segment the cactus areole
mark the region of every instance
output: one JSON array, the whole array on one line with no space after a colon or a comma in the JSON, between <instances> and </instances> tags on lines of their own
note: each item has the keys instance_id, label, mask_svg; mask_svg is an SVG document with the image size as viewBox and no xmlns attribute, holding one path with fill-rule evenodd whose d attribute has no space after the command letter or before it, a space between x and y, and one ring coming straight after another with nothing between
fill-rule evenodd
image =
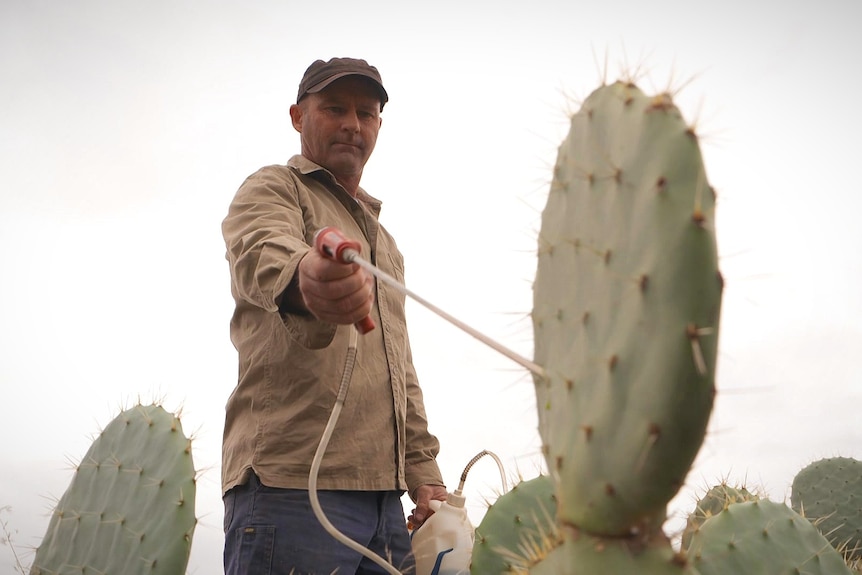
<instances>
[{"instance_id":1,"label":"cactus areole","mask_svg":"<svg viewBox=\"0 0 862 575\"><path fill-rule=\"evenodd\" d=\"M570 131L559 150L548 200L542 215L533 311L535 362L544 368L544 376L535 376L540 433L548 469L555 482L559 522L601 536L627 536L662 522L668 501L678 492L701 445L712 407L722 283L718 269L714 217L714 193L708 184L697 138L667 94L650 98L631 83L619 82L596 89L572 118Z\"/></svg>"}]
</instances>

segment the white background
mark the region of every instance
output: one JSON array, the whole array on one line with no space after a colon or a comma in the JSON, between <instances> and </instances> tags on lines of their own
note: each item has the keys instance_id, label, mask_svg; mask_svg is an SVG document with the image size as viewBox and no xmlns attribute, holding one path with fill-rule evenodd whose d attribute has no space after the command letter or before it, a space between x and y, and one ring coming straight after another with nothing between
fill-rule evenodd
<instances>
[{"instance_id":1,"label":"white background","mask_svg":"<svg viewBox=\"0 0 862 575\"><path fill-rule=\"evenodd\" d=\"M723 478L762 487L775 500L784 500L795 472L815 458L838 455L862 458L859 361L862 339L859 139L862 129L860 74L862 4L855 0L727 2L657 0L653 2L387 2L2 0L0 12L0 508L25 566L44 533L53 501L62 494L94 434L125 406L155 398L182 412L185 431L195 434L199 518L188 572L208 575L221 572L220 445L224 405L236 379L236 358L227 333L232 308L220 224L235 191L246 176L264 164L283 163L300 148L287 114L300 77L314 58L363 57L380 69L392 100L362 186L385 203L382 218L406 255L408 284L415 292L529 358L532 352L530 312L537 231L557 147L567 131L567 116L594 87L627 72L648 92L682 88L675 100L701 136L709 179L718 192L717 226L726 286L720 344L719 395L706 442L685 488L673 503L672 532L697 491ZM535 477L541 466L531 379L524 370L414 304L408 310L414 351L432 425L442 444L440 466L452 488L470 457L486 448L501 456L509 476ZM486 457L470 473L465 492L474 523L502 487L496 465ZM0 545L0 575L15 572L9 545Z\"/></svg>"}]
</instances>

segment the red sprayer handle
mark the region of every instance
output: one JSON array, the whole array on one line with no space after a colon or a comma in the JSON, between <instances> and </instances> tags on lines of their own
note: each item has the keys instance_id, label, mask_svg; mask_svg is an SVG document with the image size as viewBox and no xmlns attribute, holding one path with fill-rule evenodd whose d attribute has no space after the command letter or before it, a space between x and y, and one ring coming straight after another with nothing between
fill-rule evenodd
<instances>
[{"instance_id":1,"label":"red sprayer handle","mask_svg":"<svg viewBox=\"0 0 862 575\"><path fill-rule=\"evenodd\" d=\"M334 227L325 227L320 229L315 233L314 240L314 247L323 256L341 263L352 263L359 255L362 246L357 241L348 239L341 231ZM375 324L369 315L355 324L356 329L362 334L368 333L375 328Z\"/></svg>"}]
</instances>

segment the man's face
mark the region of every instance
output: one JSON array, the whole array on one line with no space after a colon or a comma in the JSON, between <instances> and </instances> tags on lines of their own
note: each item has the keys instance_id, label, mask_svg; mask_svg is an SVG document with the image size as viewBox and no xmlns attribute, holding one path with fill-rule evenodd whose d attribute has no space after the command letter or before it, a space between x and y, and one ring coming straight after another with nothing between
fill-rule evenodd
<instances>
[{"instance_id":1,"label":"man's face","mask_svg":"<svg viewBox=\"0 0 862 575\"><path fill-rule=\"evenodd\" d=\"M332 172L346 187L357 186L364 166L373 151L382 121L380 114L380 97L370 80L357 76L348 76L335 81L320 92L307 95L300 103L291 107L291 116L295 129L300 132L302 155Z\"/></svg>"}]
</instances>

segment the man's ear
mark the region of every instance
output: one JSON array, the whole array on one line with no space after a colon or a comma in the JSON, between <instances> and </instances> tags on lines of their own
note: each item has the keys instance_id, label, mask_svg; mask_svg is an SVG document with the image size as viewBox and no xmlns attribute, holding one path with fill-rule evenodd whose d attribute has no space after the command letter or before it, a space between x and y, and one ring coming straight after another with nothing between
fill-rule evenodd
<instances>
[{"instance_id":1,"label":"man's ear","mask_svg":"<svg viewBox=\"0 0 862 575\"><path fill-rule=\"evenodd\" d=\"M289 111L293 126L297 132L302 132L302 120L303 110L301 106L297 104L290 105Z\"/></svg>"}]
</instances>

